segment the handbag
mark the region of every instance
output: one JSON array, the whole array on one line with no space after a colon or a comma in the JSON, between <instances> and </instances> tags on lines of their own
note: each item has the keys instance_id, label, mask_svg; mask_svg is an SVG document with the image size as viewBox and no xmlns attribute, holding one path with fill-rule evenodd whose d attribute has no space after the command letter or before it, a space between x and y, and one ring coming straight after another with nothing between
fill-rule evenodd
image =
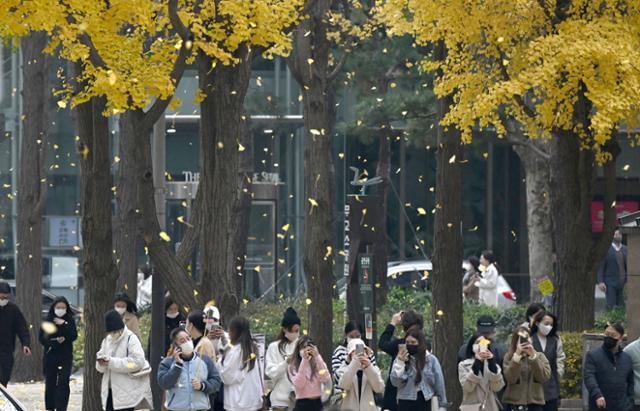
<instances>
[{"instance_id":1,"label":"handbag","mask_svg":"<svg viewBox=\"0 0 640 411\"><path fill-rule=\"evenodd\" d=\"M132 378L138 378L143 377L149 375L152 371L152 369L148 361L145 359L144 365L140 369L135 371L129 372L129 376ZM126 357L130 356L129 355L129 351L128 347L131 337L131 335L128 336L127 342Z\"/></svg>"}]
</instances>

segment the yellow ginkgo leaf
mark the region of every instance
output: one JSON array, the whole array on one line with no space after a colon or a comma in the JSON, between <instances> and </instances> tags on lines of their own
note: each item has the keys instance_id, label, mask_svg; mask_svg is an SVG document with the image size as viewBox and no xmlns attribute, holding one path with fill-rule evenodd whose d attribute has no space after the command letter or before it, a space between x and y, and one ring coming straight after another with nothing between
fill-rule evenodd
<instances>
[{"instance_id":1,"label":"yellow ginkgo leaf","mask_svg":"<svg viewBox=\"0 0 640 411\"><path fill-rule=\"evenodd\" d=\"M62 100L61 100L57 102L58 107L61 109L62 109L66 108L67 104L66 101Z\"/></svg>"},{"instance_id":2,"label":"yellow ginkgo leaf","mask_svg":"<svg viewBox=\"0 0 640 411\"><path fill-rule=\"evenodd\" d=\"M305 305L310 305L312 304L312 300L310 298L306 298L305 303L307 304Z\"/></svg>"},{"instance_id":3,"label":"yellow ginkgo leaf","mask_svg":"<svg viewBox=\"0 0 640 411\"><path fill-rule=\"evenodd\" d=\"M285 224L282 228L283 231L286 232L289 230L290 226L290 224Z\"/></svg>"},{"instance_id":4,"label":"yellow ginkgo leaf","mask_svg":"<svg viewBox=\"0 0 640 411\"><path fill-rule=\"evenodd\" d=\"M159 234L160 238L164 241L166 242L170 242L171 238L170 237L165 231L161 231Z\"/></svg>"},{"instance_id":5,"label":"yellow ginkgo leaf","mask_svg":"<svg viewBox=\"0 0 640 411\"><path fill-rule=\"evenodd\" d=\"M418 207L417 210L418 214L421 215L426 215L427 213L427 212L424 208L420 207Z\"/></svg>"}]
</instances>

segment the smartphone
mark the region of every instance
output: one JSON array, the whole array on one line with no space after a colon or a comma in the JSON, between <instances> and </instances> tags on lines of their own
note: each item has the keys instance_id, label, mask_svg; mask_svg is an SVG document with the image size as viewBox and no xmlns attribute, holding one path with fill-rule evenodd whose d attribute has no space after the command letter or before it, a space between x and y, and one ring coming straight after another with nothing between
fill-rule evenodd
<instances>
[{"instance_id":1,"label":"smartphone","mask_svg":"<svg viewBox=\"0 0 640 411\"><path fill-rule=\"evenodd\" d=\"M407 350L406 344L399 344L398 347L398 355L403 355Z\"/></svg>"},{"instance_id":2,"label":"smartphone","mask_svg":"<svg viewBox=\"0 0 640 411\"><path fill-rule=\"evenodd\" d=\"M519 343L522 344L527 344L529 343L528 338L521 335L519 337Z\"/></svg>"},{"instance_id":3,"label":"smartphone","mask_svg":"<svg viewBox=\"0 0 640 411\"><path fill-rule=\"evenodd\" d=\"M355 348L355 353L358 357L359 356L364 354L364 344L357 344Z\"/></svg>"},{"instance_id":4,"label":"smartphone","mask_svg":"<svg viewBox=\"0 0 640 411\"><path fill-rule=\"evenodd\" d=\"M205 324L206 322L206 329L207 333L212 330L214 329L213 318L213 314L214 314L212 310L207 311L206 319Z\"/></svg>"}]
</instances>

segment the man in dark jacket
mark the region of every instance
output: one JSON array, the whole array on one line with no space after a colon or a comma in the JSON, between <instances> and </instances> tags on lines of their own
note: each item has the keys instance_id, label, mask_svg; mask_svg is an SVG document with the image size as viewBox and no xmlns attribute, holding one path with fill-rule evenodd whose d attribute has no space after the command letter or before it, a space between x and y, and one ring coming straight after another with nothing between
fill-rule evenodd
<instances>
[{"instance_id":1,"label":"man in dark jacket","mask_svg":"<svg viewBox=\"0 0 640 411\"><path fill-rule=\"evenodd\" d=\"M396 327L401 324L405 333L413 327L423 328L424 322L422 315L412 310L408 310L394 314L390 322L381 335L378 343L379 349L390 355L392 365L399 350L399 345L404 343L404 338L398 339L393 337ZM382 410L397 411L397 388L391 384L389 376L386 382Z\"/></svg>"},{"instance_id":2,"label":"man in dark jacket","mask_svg":"<svg viewBox=\"0 0 640 411\"><path fill-rule=\"evenodd\" d=\"M617 323L608 326L605 331L603 346L588 353L585 359L583 371L583 380L589 394L589 406L591 411L602 410L630 411L634 408L634 378L632 358L620 349L624 334L624 327Z\"/></svg>"},{"instance_id":3,"label":"man in dark jacket","mask_svg":"<svg viewBox=\"0 0 640 411\"><path fill-rule=\"evenodd\" d=\"M623 292L627 279L627 247L622 244L622 234L618 228L614 233L612 243L604 259L600 265L597 274L598 287L605 293L607 310L615 307L624 305L624 296Z\"/></svg>"},{"instance_id":4,"label":"man in dark jacket","mask_svg":"<svg viewBox=\"0 0 640 411\"><path fill-rule=\"evenodd\" d=\"M25 355L31 355L30 344L30 334L24 317L17 305L10 301L11 295L11 290L9 284L5 282L0 282L0 323L2 327L2 332L0 332L0 384L6 386L10 379L14 362L13 354L14 352L16 335L20 340Z\"/></svg>"}]
</instances>

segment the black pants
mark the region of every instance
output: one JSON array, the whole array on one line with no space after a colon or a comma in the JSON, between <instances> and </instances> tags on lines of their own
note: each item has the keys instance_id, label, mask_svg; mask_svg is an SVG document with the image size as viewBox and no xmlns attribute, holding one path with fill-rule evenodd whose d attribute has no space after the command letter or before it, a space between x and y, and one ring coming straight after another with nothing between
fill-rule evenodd
<instances>
[{"instance_id":1,"label":"black pants","mask_svg":"<svg viewBox=\"0 0 640 411\"><path fill-rule=\"evenodd\" d=\"M530 404L526 406L523 407L528 411L543 411L543 407L542 405L534 404ZM506 404L505 409L505 411L517 411L521 406Z\"/></svg>"},{"instance_id":2,"label":"black pants","mask_svg":"<svg viewBox=\"0 0 640 411\"><path fill-rule=\"evenodd\" d=\"M45 387L45 406L46 410L66 411L68 406L70 391L69 382L71 373L72 361L72 357L67 358L55 356L45 356L44 363Z\"/></svg>"},{"instance_id":3,"label":"black pants","mask_svg":"<svg viewBox=\"0 0 640 411\"><path fill-rule=\"evenodd\" d=\"M320 398L316 399L302 399L296 400L294 409L293 411L322 411L322 403Z\"/></svg>"},{"instance_id":4,"label":"black pants","mask_svg":"<svg viewBox=\"0 0 640 411\"><path fill-rule=\"evenodd\" d=\"M114 410L113 405L112 395L112 391L110 389L109 391L109 395L108 395L106 411L134 411L134 408L123 408L116 410Z\"/></svg>"},{"instance_id":5,"label":"black pants","mask_svg":"<svg viewBox=\"0 0 640 411\"><path fill-rule=\"evenodd\" d=\"M397 388L391 384L390 379L391 378L387 378L384 394L382 409L390 411L397 411L397 402L396 398L397 394Z\"/></svg>"},{"instance_id":6,"label":"black pants","mask_svg":"<svg viewBox=\"0 0 640 411\"><path fill-rule=\"evenodd\" d=\"M553 400L547 401L543 407L543 411L558 411L559 407L560 400L558 399Z\"/></svg>"},{"instance_id":7,"label":"black pants","mask_svg":"<svg viewBox=\"0 0 640 411\"><path fill-rule=\"evenodd\" d=\"M13 352L8 353L0 352L0 383L6 387L10 379L14 363Z\"/></svg>"},{"instance_id":8,"label":"black pants","mask_svg":"<svg viewBox=\"0 0 640 411\"><path fill-rule=\"evenodd\" d=\"M423 393L419 390L416 400L398 400L397 405L397 411L431 411L431 400L425 400Z\"/></svg>"}]
</instances>

